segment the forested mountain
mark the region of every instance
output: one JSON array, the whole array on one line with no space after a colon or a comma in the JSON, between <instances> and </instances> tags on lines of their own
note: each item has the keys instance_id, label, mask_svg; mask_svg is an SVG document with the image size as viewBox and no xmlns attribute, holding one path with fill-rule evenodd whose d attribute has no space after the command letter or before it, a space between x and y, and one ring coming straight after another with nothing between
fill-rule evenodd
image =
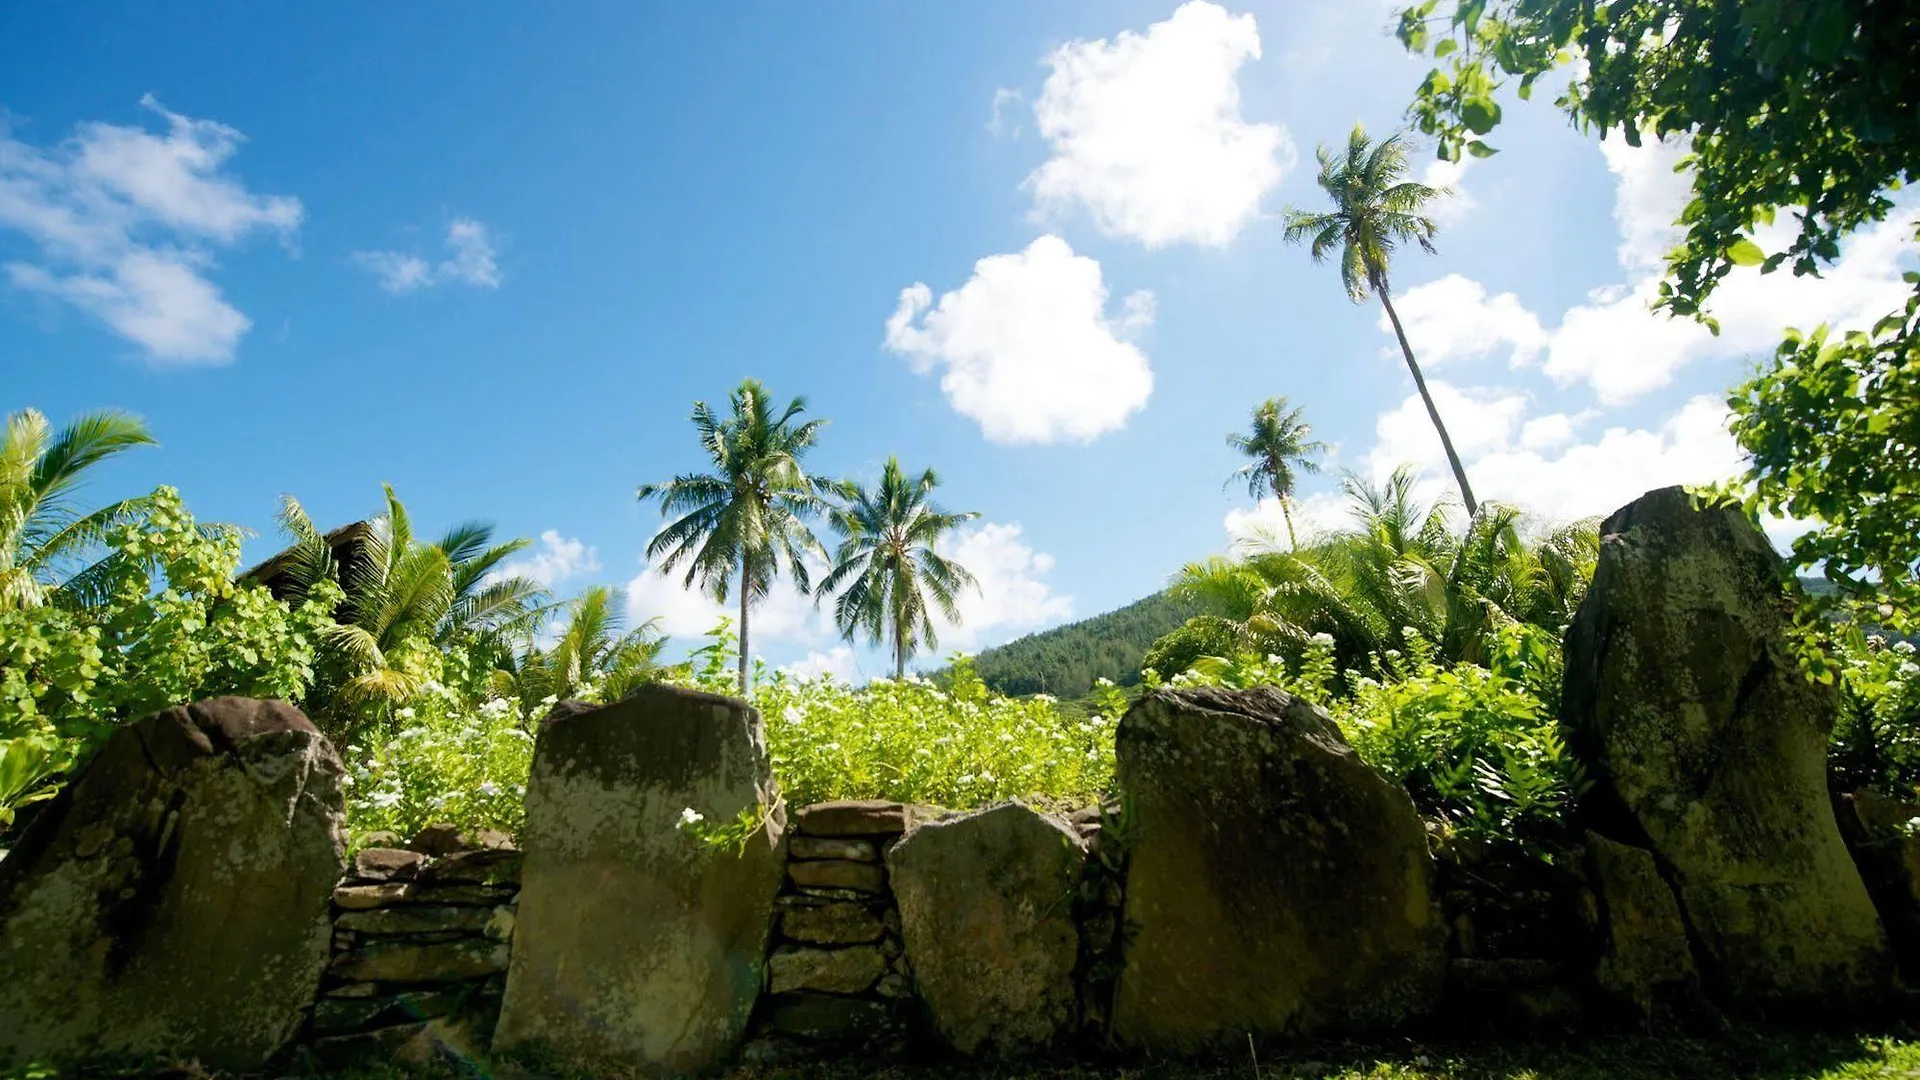
<instances>
[{"instance_id":1,"label":"forested mountain","mask_svg":"<svg viewBox=\"0 0 1920 1080\"><path fill-rule=\"evenodd\" d=\"M1013 696L1045 692L1065 700L1088 694L1097 678L1104 677L1122 685L1138 683L1142 657L1154 640L1182 624L1198 608L1160 592L1108 613L1024 637L981 653L976 660L979 676L995 691Z\"/></svg>"}]
</instances>

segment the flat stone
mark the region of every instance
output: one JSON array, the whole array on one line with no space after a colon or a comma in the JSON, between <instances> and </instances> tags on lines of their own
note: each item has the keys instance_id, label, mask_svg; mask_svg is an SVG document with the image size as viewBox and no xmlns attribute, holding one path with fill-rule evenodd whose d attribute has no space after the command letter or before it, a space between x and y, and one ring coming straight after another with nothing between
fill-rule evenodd
<instances>
[{"instance_id":1,"label":"flat stone","mask_svg":"<svg viewBox=\"0 0 1920 1080\"><path fill-rule=\"evenodd\" d=\"M435 1018L451 1014L461 998L457 991L418 991L383 997L365 998L324 998L316 1004L311 1025L316 1034L327 1035Z\"/></svg>"},{"instance_id":2,"label":"flat stone","mask_svg":"<svg viewBox=\"0 0 1920 1080\"><path fill-rule=\"evenodd\" d=\"M446 906L440 907L407 905L366 910L347 910L336 917L335 926L340 929L379 935L407 935L451 931L474 933L484 930L495 915L491 909L467 906Z\"/></svg>"},{"instance_id":3,"label":"flat stone","mask_svg":"<svg viewBox=\"0 0 1920 1080\"><path fill-rule=\"evenodd\" d=\"M424 883L507 885L517 886L520 881L522 854L514 849L468 849L435 859L420 871L419 880Z\"/></svg>"},{"instance_id":4,"label":"flat stone","mask_svg":"<svg viewBox=\"0 0 1920 1080\"><path fill-rule=\"evenodd\" d=\"M796 832L819 837L872 836L895 836L904 832L912 820L912 808L905 804L879 800L838 800L810 805L797 811L793 822Z\"/></svg>"},{"instance_id":5,"label":"flat stone","mask_svg":"<svg viewBox=\"0 0 1920 1080\"><path fill-rule=\"evenodd\" d=\"M427 858L418 852L392 848L368 848L360 851L354 857L353 872L356 877L373 882L382 882L409 879L415 876Z\"/></svg>"},{"instance_id":6,"label":"flat stone","mask_svg":"<svg viewBox=\"0 0 1920 1080\"><path fill-rule=\"evenodd\" d=\"M770 1023L774 1032L818 1040L848 1040L868 1038L888 1033L897 1021L893 1006L879 1000L810 993L775 995L770 1000Z\"/></svg>"},{"instance_id":7,"label":"flat stone","mask_svg":"<svg viewBox=\"0 0 1920 1080\"><path fill-rule=\"evenodd\" d=\"M834 949L783 947L769 957L770 989L775 994L798 990L809 990L829 993L856 994L867 990L888 971L887 959L879 950L871 945Z\"/></svg>"},{"instance_id":8,"label":"flat stone","mask_svg":"<svg viewBox=\"0 0 1920 1080\"><path fill-rule=\"evenodd\" d=\"M467 847L459 829L450 823L429 824L418 831L407 843L409 848L424 855L435 857L450 855Z\"/></svg>"},{"instance_id":9,"label":"flat stone","mask_svg":"<svg viewBox=\"0 0 1920 1080\"><path fill-rule=\"evenodd\" d=\"M867 893L880 893L886 889L887 879L884 869L877 864L840 860L791 861L787 868L789 878L800 887L847 889Z\"/></svg>"},{"instance_id":10,"label":"flat stone","mask_svg":"<svg viewBox=\"0 0 1920 1080\"><path fill-rule=\"evenodd\" d=\"M402 940L371 942L352 952L335 957L330 970L335 977L351 981L418 982L449 982L475 978L506 970L508 962L508 948L502 944L481 940L467 939L433 944L418 944Z\"/></svg>"},{"instance_id":11,"label":"flat stone","mask_svg":"<svg viewBox=\"0 0 1920 1080\"><path fill-rule=\"evenodd\" d=\"M401 897L401 902L415 904L468 905L492 907L514 900L518 890L511 887L470 885L431 885L424 883L412 883Z\"/></svg>"},{"instance_id":12,"label":"flat stone","mask_svg":"<svg viewBox=\"0 0 1920 1080\"><path fill-rule=\"evenodd\" d=\"M351 998L359 998L380 996L381 990L380 985L373 983L348 983L328 989L324 993L326 997Z\"/></svg>"},{"instance_id":13,"label":"flat stone","mask_svg":"<svg viewBox=\"0 0 1920 1080\"><path fill-rule=\"evenodd\" d=\"M796 860L813 859L835 859L870 862L878 860L878 852L872 840L862 838L795 836L789 840L789 857Z\"/></svg>"},{"instance_id":14,"label":"flat stone","mask_svg":"<svg viewBox=\"0 0 1920 1080\"><path fill-rule=\"evenodd\" d=\"M516 912L512 906L502 906L494 908L484 929L484 935L487 939L500 942L507 942L511 940L516 922Z\"/></svg>"},{"instance_id":15,"label":"flat stone","mask_svg":"<svg viewBox=\"0 0 1920 1080\"><path fill-rule=\"evenodd\" d=\"M835 945L863 944L879 940L886 932L884 920L867 905L848 902L839 902L813 907L796 907L783 911L780 918L780 932L789 939L816 944Z\"/></svg>"},{"instance_id":16,"label":"flat stone","mask_svg":"<svg viewBox=\"0 0 1920 1080\"><path fill-rule=\"evenodd\" d=\"M869 891L843 888L825 888L791 886L787 897L799 902L793 906L817 905L828 902L872 903L875 899L875 895Z\"/></svg>"},{"instance_id":17,"label":"flat stone","mask_svg":"<svg viewBox=\"0 0 1920 1080\"><path fill-rule=\"evenodd\" d=\"M350 911L373 909L399 903L406 897L408 886L404 883L393 882L369 885L346 885L335 888L332 894L332 901L335 906Z\"/></svg>"}]
</instances>

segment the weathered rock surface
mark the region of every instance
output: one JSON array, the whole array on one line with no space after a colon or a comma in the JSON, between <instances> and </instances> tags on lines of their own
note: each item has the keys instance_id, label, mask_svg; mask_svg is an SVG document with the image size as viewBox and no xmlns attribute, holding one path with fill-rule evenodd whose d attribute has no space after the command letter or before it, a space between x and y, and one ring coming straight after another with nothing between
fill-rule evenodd
<instances>
[{"instance_id":1,"label":"weathered rock surface","mask_svg":"<svg viewBox=\"0 0 1920 1080\"><path fill-rule=\"evenodd\" d=\"M1072 907L1086 854L1078 836L1067 823L1015 802L972 813L917 825L890 852L887 861L899 910L906 952L921 996L936 1029L949 1045L964 1054L1012 1054L1046 1049L1074 1027L1076 995L1073 974L1079 948Z\"/></svg>"},{"instance_id":2,"label":"weathered rock surface","mask_svg":"<svg viewBox=\"0 0 1920 1080\"><path fill-rule=\"evenodd\" d=\"M334 958L329 973L342 980L369 982L375 981L409 983L458 981L480 977L505 970L508 962L508 946L490 941L468 939L421 944L408 940L371 942Z\"/></svg>"},{"instance_id":3,"label":"weathered rock surface","mask_svg":"<svg viewBox=\"0 0 1920 1080\"><path fill-rule=\"evenodd\" d=\"M798 860L788 863L788 875L796 885L803 887L852 890L864 893L880 893L887 887L887 876L882 867L877 864L844 860Z\"/></svg>"},{"instance_id":4,"label":"weathered rock surface","mask_svg":"<svg viewBox=\"0 0 1920 1080\"><path fill-rule=\"evenodd\" d=\"M871 988L888 970L888 960L879 948L870 944L843 948L825 949L791 946L775 951L769 959L770 989L775 994L798 990L808 990L841 994L859 994Z\"/></svg>"},{"instance_id":5,"label":"weathered rock surface","mask_svg":"<svg viewBox=\"0 0 1920 1080\"><path fill-rule=\"evenodd\" d=\"M1649 847L1675 888L1711 993L1739 1009L1839 1009L1881 995L1892 971L1886 939L1862 881L1842 842L1826 789L1825 758L1836 707L1834 691L1803 676L1787 634L1792 603L1782 562L1760 531L1733 509L1698 510L1678 487L1650 492L1605 521L1595 579L1568 634L1563 702L1572 744L1595 780L1587 804L1601 832Z\"/></svg>"},{"instance_id":6,"label":"weathered rock surface","mask_svg":"<svg viewBox=\"0 0 1920 1080\"><path fill-rule=\"evenodd\" d=\"M843 1041L869 1039L883 1035L898 1023L894 1011L886 1002L873 999L809 993L775 995L769 1002L770 1028L779 1034L824 1041Z\"/></svg>"},{"instance_id":7,"label":"weathered rock surface","mask_svg":"<svg viewBox=\"0 0 1920 1080\"><path fill-rule=\"evenodd\" d=\"M521 889L505 1001L494 1041L495 1049L542 1046L580 1068L675 1074L697 1072L727 1059L743 1033L762 983L774 898L782 882L782 817L758 713L734 699L656 686L603 708L563 702L541 726L528 790ZM764 824L741 852L713 850L675 826L686 807L714 822L732 822L744 809L762 813Z\"/></svg>"},{"instance_id":8,"label":"weathered rock surface","mask_svg":"<svg viewBox=\"0 0 1920 1080\"><path fill-rule=\"evenodd\" d=\"M360 851L353 858L353 874L359 878L379 882L410 879L414 877L427 857L417 852L403 849L383 848L368 848Z\"/></svg>"},{"instance_id":9,"label":"weathered rock surface","mask_svg":"<svg viewBox=\"0 0 1920 1080\"><path fill-rule=\"evenodd\" d=\"M793 836L789 842L789 856L794 859L834 859L872 862L877 860L878 853L872 840L859 838Z\"/></svg>"},{"instance_id":10,"label":"weathered rock surface","mask_svg":"<svg viewBox=\"0 0 1920 1080\"><path fill-rule=\"evenodd\" d=\"M1112 1019L1113 1033L1128 1046L1185 1050L1267 1036L1377 1030L1430 1011L1445 981L1444 933L1431 887L1433 869L1422 826L1406 793L1361 763L1326 714L1276 689L1180 690L1151 693L1127 712L1117 731L1118 786L1131 804L1127 826L1133 835L1125 894L1125 922L1136 934L1125 946Z\"/></svg>"},{"instance_id":11,"label":"weathered rock surface","mask_svg":"<svg viewBox=\"0 0 1920 1080\"><path fill-rule=\"evenodd\" d=\"M883 800L838 800L809 805L796 812L794 826L796 833L819 837L888 837L900 835L915 821L931 815L931 810Z\"/></svg>"},{"instance_id":12,"label":"weathered rock surface","mask_svg":"<svg viewBox=\"0 0 1920 1080\"><path fill-rule=\"evenodd\" d=\"M36 1061L69 1062L104 1056L163 1057L234 1071L257 1069L295 1035L327 964L331 931L328 898L345 865L339 764L333 749L298 710L282 702L219 698L156 713L114 733L80 777L37 818L0 870L0 1068Z\"/></svg>"},{"instance_id":13,"label":"weathered rock surface","mask_svg":"<svg viewBox=\"0 0 1920 1080\"><path fill-rule=\"evenodd\" d=\"M1841 796L1835 806L1841 830L1889 937L1901 969L1909 985L1920 984L1920 838L1913 823L1920 818L1920 805L1894 799L1866 790Z\"/></svg>"},{"instance_id":14,"label":"weathered rock surface","mask_svg":"<svg viewBox=\"0 0 1920 1080\"><path fill-rule=\"evenodd\" d=\"M336 929L379 935L395 935L429 933L441 931L477 932L483 930L495 917L497 909L467 906L429 907L423 905L365 910L345 910L335 918Z\"/></svg>"},{"instance_id":15,"label":"weathered rock surface","mask_svg":"<svg viewBox=\"0 0 1920 1080\"><path fill-rule=\"evenodd\" d=\"M1664 1012L1690 1009L1699 984L1678 904L1650 852L1589 833L1587 839L1587 869L1597 902L1602 950L1595 973L1599 988L1619 1004L1647 1019Z\"/></svg>"}]
</instances>

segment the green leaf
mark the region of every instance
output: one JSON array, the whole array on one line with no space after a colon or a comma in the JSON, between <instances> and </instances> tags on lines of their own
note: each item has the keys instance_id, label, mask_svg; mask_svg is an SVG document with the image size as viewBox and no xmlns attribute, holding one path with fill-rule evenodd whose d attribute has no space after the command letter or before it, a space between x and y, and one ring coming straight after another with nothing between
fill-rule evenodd
<instances>
[{"instance_id":1,"label":"green leaf","mask_svg":"<svg viewBox=\"0 0 1920 1080\"><path fill-rule=\"evenodd\" d=\"M1500 109L1497 103L1485 96L1467 101L1461 108L1461 119L1475 135L1486 135L1500 121Z\"/></svg>"},{"instance_id":2,"label":"green leaf","mask_svg":"<svg viewBox=\"0 0 1920 1080\"><path fill-rule=\"evenodd\" d=\"M1457 42L1450 37L1439 42L1433 49L1432 56L1436 59L1444 58L1457 50L1458 46Z\"/></svg>"},{"instance_id":3,"label":"green leaf","mask_svg":"<svg viewBox=\"0 0 1920 1080\"><path fill-rule=\"evenodd\" d=\"M1849 28L1849 5L1827 0L1813 19L1807 33L1806 44L1808 54L1819 63L1830 63L1837 59L1847 39Z\"/></svg>"},{"instance_id":4,"label":"green leaf","mask_svg":"<svg viewBox=\"0 0 1920 1080\"><path fill-rule=\"evenodd\" d=\"M1466 144L1466 148L1471 155L1477 158L1488 158L1498 153L1498 149L1480 141L1474 141Z\"/></svg>"},{"instance_id":5,"label":"green leaf","mask_svg":"<svg viewBox=\"0 0 1920 1080\"><path fill-rule=\"evenodd\" d=\"M1741 238L1732 244L1725 253L1730 262L1738 266L1757 266L1766 261L1766 253L1749 239Z\"/></svg>"}]
</instances>

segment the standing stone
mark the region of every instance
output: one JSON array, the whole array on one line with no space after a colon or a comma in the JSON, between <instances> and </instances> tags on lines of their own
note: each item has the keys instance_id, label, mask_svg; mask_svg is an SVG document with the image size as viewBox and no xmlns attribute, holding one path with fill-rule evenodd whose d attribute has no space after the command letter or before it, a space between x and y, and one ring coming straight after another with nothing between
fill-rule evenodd
<instances>
[{"instance_id":1,"label":"standing stone","mask_svg":"<svg viewBox=\"0 0 1920 1080\"><path fill-rule=\"evenodd\" d=\"M1587 803L1600 831L1650 847L1676 890L1710 990L1735 1007L1837 1009L1877 995L1887 986L1891 968L1885 935L1835 823L1825 779L1826 749L1837 706L1834 691L1803 676L1788 634L1792 606L1783 563L1760 531L1734 509L1695 509L1682 488L1651 491L1604 522L1597 574L1568 634L1563 702L1572 744L1595 780Z\"/></svg>"},{"instance_id":2,"label":"standing stone","mask_svg":"<svg viewBox=\"0 0 1920 1080\"><path fill-rule=\"evenodd\" d=\"M298 710L283 702L227 697L162 711L115 731L79 777L38 816L0 870L0 1067L112 1057L193 1060L222 1071L256 1071L296 1034L328 963L331 934L329 896L345 865L340 763L329 743Z\"/></svg>"},{"instance_id":3,"label":"standing stone","mask_svg":"<svg viewBox=\"0 0 1920 1080\"><path fill-rule=\"evenodd\" d=\"M1920 806L1867 790L1862 790L1835 800L1840 829L1885 927L1902 972L1910 986L1920 982L1920 835L1914 831L1920 819Z\"/></svg>"},{"instance_id":4,"label":"standing stone","mask_svg":"<svg viewBox=\"0 0 1920 1080\"><path fill-rule=\"evenodd\" d=\"M1662 880L1651 852L1588 833L1587 838L1587 871L1597 901L1601 950L1595 972L1597 985L1613 1000L1643 1020L1674 1011L1690 1011L1698 991L1698 980L1679 907L1669 886Z\"/></svg>"},{"instance_id":5,"label":"standing stone","mask_svg":"<svg viewBox=\"0 0 1920 1080\"><path fill-rule=\"evenodd\" d=\"M723 1062L743 1033L761 985L775 897L781 884L783 819L758 714L737 699L656 686L608 706L561 703L541 726L528 788L522 880L505 1000L494 1042L495 1049L541 1047L587 1072L692 1073ZM764 821L742 850L710 848L678 824L686 808L700 813L711 827L733 823L744 810Z\"/></svg>"},{"instance_id":6,"label":"standing stone","mask_svg":"<svg viewBox=\"0 0 1920 1080\"><path fill-rule=\"evenodd\" d=\"M1073 975L1079 943L1071 911L1086 852L1068 824L1016 802L918 825L890 851L887 862L899 911L907 958L934 1026L953 1048L965 1054L1009 1054L1046 1049L1073 1026L1076 997Z\"/></svg>"},{"instance_id":7,"label":"standing stone","mask_svg":"<svg viewBox=\"0 0 1920 1080\"><path fill-rule=\"evenodd\" d=\"M1430 1011L1445 982L1444 931L1432 890L1433 867L1422 826L1407 794L1361 762L1325 713L1274 688L1241 691L1201 689L1153 692L1128 711L1117 730L1117 772L1124 805L1118 831L1132 834L1123 921L1135 935L1125 943L1112 1021L1113 1033L1126 1045L1179 1051L1244 1042L1248 1035L1284 1036L1383 1029Z\"/></svg>"}]
</instances>

